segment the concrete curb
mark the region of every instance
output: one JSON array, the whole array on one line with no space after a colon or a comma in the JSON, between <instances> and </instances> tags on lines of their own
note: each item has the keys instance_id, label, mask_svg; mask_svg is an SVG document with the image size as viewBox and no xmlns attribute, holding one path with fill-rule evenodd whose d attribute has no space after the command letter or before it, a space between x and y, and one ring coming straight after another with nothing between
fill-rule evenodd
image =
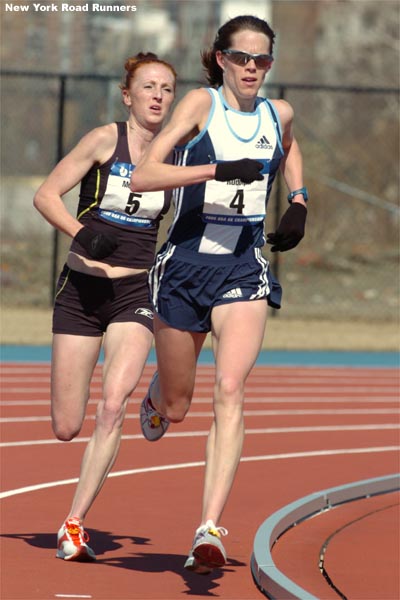
<instances>
[{"instance_id":1,"label":"concrete curb","mask_svg":"<svg viewBox=\"0 0 400 600\"><path fill-rule=\"evenodd\" d=\"M273 600L283 599L314 600L319 600L309 592L303 589L283 574L275 565L271 553L272 547L280 536L293 526L321 512L343 503L367 497L391 492L400 489L400 474L394 474L378 478L370 479L332 488L314 493L298 500L284 507L269 517L258 529L254 541L251 568L253 577L257 586L264 595Z\"/></svg>"}]
</instances>

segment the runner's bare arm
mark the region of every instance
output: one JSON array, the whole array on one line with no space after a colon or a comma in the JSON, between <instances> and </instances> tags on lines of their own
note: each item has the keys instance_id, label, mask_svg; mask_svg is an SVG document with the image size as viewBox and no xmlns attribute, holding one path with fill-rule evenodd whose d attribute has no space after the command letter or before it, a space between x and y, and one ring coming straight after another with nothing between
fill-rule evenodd
<instances>
[{"instance_id":1,"label":"runner's bare arm","mask_svg":"<svg viewBox=\"0 0 400 600\"><path fill-rule=\"evenodd\" d=\"M50 224L69 236L74 237L78 231L82 228L82 224L68 211L61 197L75 187L94 164L104 162L111 154L117 139L117 132L114 124L104 126L94 129L85 135L78 143L56 166L36 192L33 202L34 206Z\"/></svg>"},{"instance_id":2,"label":"runner's bare arm","mask_svg":"<svg viewBox=\"0 0 400 600\"><path fill-rule=\"evenodd\" d=\"M166 158L175 146L189 139L204 127L211 105L211 98L209 93L204 89L191 90L178 104L168 124L155 138L133 172L131 180L131 191L147 191L167 189L203 182L214 178L216 168L215 164L207 164L190 167L173 165L165 163Z\"/></svg>"},{"instance_id":3,"label":"runner's bare arm","mask_svg":"<svg viewBox=\"0 0 400 600\"><path fill-rule=\"evenodd\" d=\"M285 154L281 162L280 168L289 191L297 190L303 187L303 166L302 155L298 144L293 132L293 110L290 104L283 100L274 100L273 102L279 114L282 126L282 139L283 149ZM302 195L297 195L292 202L299 202L305 204Z\"/></svg>"}]
</instances>

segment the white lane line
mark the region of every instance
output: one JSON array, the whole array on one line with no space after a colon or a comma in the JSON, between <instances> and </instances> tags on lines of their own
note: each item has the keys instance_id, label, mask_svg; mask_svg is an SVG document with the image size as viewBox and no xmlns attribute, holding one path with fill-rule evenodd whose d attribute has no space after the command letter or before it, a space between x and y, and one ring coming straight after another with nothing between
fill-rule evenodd
<instances>
[{"instance_id":1,"label":"white lane line","mask_svg":"<svg viewBox=\"0 0 400 600\"><path fill-rule=\"evenodd\" d=\"M54 597L57 598L76 598L81 599L81 598L85 599L92 598L92 596L91 595L73 594L55 594Z\"/></svg>"},{"instance_id":2,"label":"white lane line","mask_svg":"<svg viewBox=\"0 0 400 600\"><path fill-rule=\"evenodd\" d=\"M355 431L372 431L395 430L400 429L400 423L387 423L385 424L338 425L283 427L248 429L245 430L246 435L271 434L294 433L309 433L332 432ZM13 447L48 445L56 444L61 445L65 443L55 438L50 439L17 441L13 442L4 442L0 443L0 448ZM191 431L169 432L165 434L165 438L203 437L209 434L208 429L203 431ZM129 435L122 435L121 439L126 441L129 440L143 440L143 434L131 434ZM74 439L67 443L89 443L90 437L79 437Z\"/></svg>"},{"instance_id":3,"label":"white lane line","mask_svg":"<svg viewBox=\"0 0 400 600\"><path fill-rule=\"evenodd\" d=\"M282 460L296 458L305 458L321 456L327 456L357 454L367 454L389 452L399 452L400 446L386 446L382 447L352 448L310 451L246 457L242 457L240 462L248 462L270 460ZM147 473L191 468L204 466L204 461L163 465L113 472L108 475L108 478ZM6 491L0 493L0 499L4 499L13 496L17 495L65 485L74 484L78 483L78 478L73 478L62 480L42 483Z\"/></svg>"},{"instance_id":4,"label":"white lane line","mask_svg":"<svg viewBox=\"0 0 400 600\"><path fill-rule=\"evenodd\" d=\"M303 385L317 384L338 386L338 378L337 374L332 374L321 377L317 374L313 376L309 376L302 377L284 374L277 376L272 376L267 372L256 374L252 373L247 381L247 385L257 384L268 382L268 385L296 384ZM6 384L49 383L50 381L49 375L45 376L26 376L22 373L18 375L6 375L2 372L1 380L4 388L7 388ZM367 377L363 375L361 385L365 385L369 380L373 383L374 387L391 384L395 385L399 383L399 377L394 372L387 375L373 376ZM341 384L360 386L360 377L351 374L346 377L340 377ZM214 382L214 374L208 375L196 375L196 385L204 385ZM102 385L102 375L94 375L91 381L93 385ZM148 385L150 378L150 374L148 377L144 376L139 385L144 386Z\"/></svg>"},{"instance_id":5,"label":"white lane line","mask_svg":"<svg viewBox=\"0 0 400 600\"><path fill-rule=\"evenodd\" d=\"M395 385L393 386L347 386L333 385L329 386L321 385L309 387L303 386L298 383L295 390L297 395L301 394L310 395L330 393L336 395L348 393L347 394L363 393L369 396L373 393L379 396L384 395L392 395L399 398L400 391L400 387ZM260 386L250 385L246 388L246 394L257 393L272 393L276 394L281 393L289 393L293 390L293 386L282 385L278 386L274 386L266 379L265 384ZM28 387L2 387L2 394L18 394L22 395L43 394L49 393L50 386L32 386ZM198 387L196 391L197 395L213 393L213 383L210 381L210 385L202 388ZM135 390L135 394L144 396L147 391L147 386L137 386ZM102 385L95 386L91 385L91 393L102 392Z\"/></svg>"},{"instance_id":6,"label":"white lane line","mask_svg":"<svg viewBox=\"0 0 400 600\"><path fill-rule=\"evenodd\" d=\"M323 404L345 403L389 403L400 404L399 398L390 396L386 397L382 394L378 396L370 396L344 397L340 396L320 397L309 397L305 398L301 397L282 396L276 397L270 395L266 396L253 396L246 393L245 404L254 404L258 403L265 404L305 403L310 404L319 403ZM19 400L1 401L0 406L4 407L21 406L51 406L51 399L33 400ZM209 398L204 398L195 397L192 401L192 405L205 404L209 404L212 402L211 393ZM139 405L141 402L141 398L130 398L130 405ZM99 400L92 399L87 403L90 405L97 405Z\"/></svg>"},{"instance_id":7,"label":"white lane line","mask_svg":"<svg viewBox=\"0 0 400 600\"><path fill-rule=\"evenodd\" d=\"M266 410L245 410L243 414L248 417L257 416L276 416L283 415L287 416L296 415L344 415L399 414L400 409L382 408L369 408L367 409L296 409L292 410L288 409ZM33 416L28 417L5 417L0 419L0 423L4 424L9 423L42 422L50 422L52 417L48 416L37 417ZM213 411L192 411L186 415L185 419L194 418L213 417ZM138 413L130 413L125 416L125 419L138 419ZM86 420L95 420L96 415L87 415Z\"/></svg>"}]
</instances>

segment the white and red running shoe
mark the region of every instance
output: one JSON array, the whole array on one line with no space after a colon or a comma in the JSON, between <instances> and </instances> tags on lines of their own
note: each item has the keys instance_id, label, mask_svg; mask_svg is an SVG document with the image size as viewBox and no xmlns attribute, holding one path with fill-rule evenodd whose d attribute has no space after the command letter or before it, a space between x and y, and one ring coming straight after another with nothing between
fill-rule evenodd
<instances>
[{"instance_id":1,"label":"white and red running shoe","mask_svg":"<svg viewBox=\"0 0 400 600\"><path fill-rule=\"evenodd\" d=\"M78 517L69 517L63 524L58 532L57 541L58 549L55 557L67 560L86 562L96 561L96 556L94 552L87 544L89 540L89 536L83 527L82 522Z\"/></svg>"},{"instance_id":2,"label":"white and red running shoe","mask_svg":"<svg viewBox=\"0 0 400 600\"><path fill-rule=\"evenodd\" d=\"M225 565L227 557L224 547L221 540L221 536L225 536L229 533L225 528L216 526L210 519L205 524L201 526L196 530L191 551L185 564L185 568L200 574L205 574L215 568L219 568Z\"/></svg>"},{"instance_id":3,"label":"white and red running shoe","mask_svg":"<svg viewBox=\"0 0 400 600\"><path fill-rule=\"evenodd\" d=\"M170 424L169 420L156 411L152 406L150 402L150 392L152 385L158 377L158 373L155 372L149 386L148 392L141 404L140 411L140 419L142 432L145 438L149 441L156 441L162 437L166 432Z\"/></svg>"},{"instance_id":4,"label":"white and red running shoe","mask_svg":"<svg viewBox=\"0 0 400 600\"><path fill-rule=\"evenodd\" d=\"M184 566L185 569L192 572L203 575L206 575L212 572L213 568L209 566L201 564L193 555L192 549L191 550L185 563Z\"/></svg>"}]
</instances>

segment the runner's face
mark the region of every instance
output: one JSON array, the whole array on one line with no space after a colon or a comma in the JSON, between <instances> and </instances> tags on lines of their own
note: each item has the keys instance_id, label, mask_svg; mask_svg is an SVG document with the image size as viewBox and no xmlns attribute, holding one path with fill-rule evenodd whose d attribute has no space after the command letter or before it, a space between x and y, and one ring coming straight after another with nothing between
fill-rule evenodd
<instances>
[{"instance_id":1,"label":"runner's face","mask_svg":"<svg viewBox=\"0 0 400 600\"><path fill-rule=\"evenodd\" d=\"M133 117L143 126L152 129L160 127L170 109L175 96L175 79L171 70L164 65L157 63L149 63L139 67L135 73L128 90L123 90L123 95L124 103L128 106Z\"/></svg>"},{"instance_id":2,"label":"runner's face","mask_svg":"<svg viewBox=\"0 0 400 600\"><path fill-rule=\"evenodd\" d=\"M271 64L264 68L257 68L254 60L250 60L243 66L235 64L230 60L229 55L225 55L218 51L216 55L217 61L224 72L224 90L232 93L239 100L243 100L255 98L260 88L264 81L265 76L271 67ZM271 44L269 39L265 34L248 30L242 30L232 35L230 49L237 50L251 54L269 54L271 50Z\"/></svg>"}]
</instances>

